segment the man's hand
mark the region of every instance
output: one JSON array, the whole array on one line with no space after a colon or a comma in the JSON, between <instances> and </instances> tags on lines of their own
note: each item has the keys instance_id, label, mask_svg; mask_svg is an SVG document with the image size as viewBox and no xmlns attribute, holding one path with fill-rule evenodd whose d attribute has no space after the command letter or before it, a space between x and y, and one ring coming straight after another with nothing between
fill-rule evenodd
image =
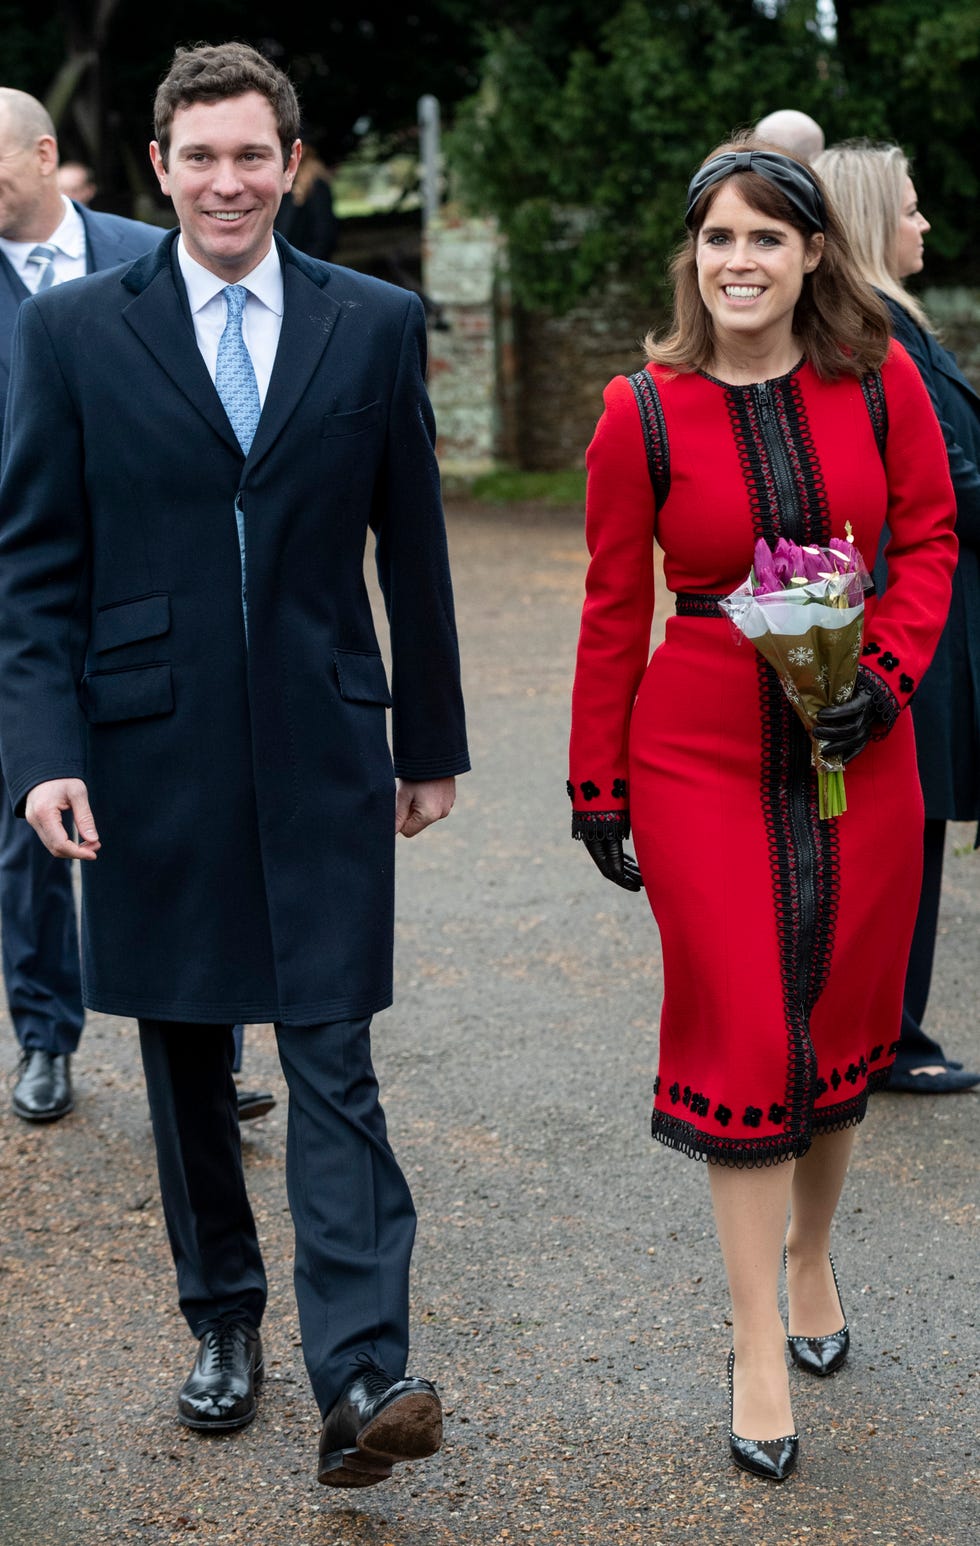
<instances>
[{"instance_id":1,"label":"man's hand","mask_svg":"<svg viewBox=\"0 0 980 1546\"><path fill-rule=\"evenodd\" d=\"M397 788L395 832L406 837L412 837L431 824L448 816L455 802L455 777L417 782L399 779Z\"/></svg>"},{"instance_id":2,"label":"man's hand","mask_svg":"<svg viewBox=\"0 0 980 1546\"><path fill-rule=\"evenodd\" d=\"M71 859L94 860L101 845L89 803L87 787L82 779L68 778L46 781L34 787L28 795L25 808L26 818L48 850L55 856ZM64 823L62 814L70 812L79 841L72 840Z\"/></svg>"}]
</instances>

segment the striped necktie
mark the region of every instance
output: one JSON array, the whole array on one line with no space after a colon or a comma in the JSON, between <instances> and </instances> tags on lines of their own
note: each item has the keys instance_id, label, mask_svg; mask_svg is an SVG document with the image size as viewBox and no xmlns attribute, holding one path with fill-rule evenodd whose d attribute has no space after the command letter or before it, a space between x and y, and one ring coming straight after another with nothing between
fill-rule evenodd
<instances>
[{"instance_id":1,"label":"striped necktie","mask_svg":"<svg viewBox=\"0 0 980 1546\"><path fill-rule=\"evenodd\" d=\"M27 261L39 268L39 276L34 290L35 294L45 290L54 283L54 261L58 248L48 244L38 244L33 247L28 255Z\"/></svg>"}]
</instances>

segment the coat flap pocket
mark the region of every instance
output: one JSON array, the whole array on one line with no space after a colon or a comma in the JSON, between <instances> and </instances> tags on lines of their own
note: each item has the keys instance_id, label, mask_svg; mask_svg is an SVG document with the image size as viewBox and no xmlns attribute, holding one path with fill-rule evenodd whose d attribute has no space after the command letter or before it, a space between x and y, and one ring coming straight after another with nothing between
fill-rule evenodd
<instances>
[{"instance_id":1,"label":"coat flap pocket","mask_svg":"<svg viewBox=\"0 0 980 1546\"><path fill-rule=\"evenodd\" d=\"M350 435L361 432L380 422L381 416L381 402L374 402L351 412L324 415L321 433L323 438Z\"/></svg>"},{"instance_id":2,"label":"coat flap pocket","mask_svg":"<svg viewBox=\"0 0 980 1546\"><path fill-rule=\"evenodd\" d=\"M169 596L165 593L158 593L104 607L97 612L92 629L92 647L95 652L104 652L127 644L162 635L170 630L170 611Z\"/></svg>"},{"instance_id":3,"label":"coat flap pocket","mask_svg":"<svg viewBox=\"0 0 980 1546\"><path fill-rule=\"evenodd\" d=\"M170 663L158 663L134 668L85 674L82 683L82 706L88 722L95 724L156 716L171 713L174 701Z\"/></svg>"},{"instance_id":4,"label":"coat flap pocket","mask_svg":"<svg viewBox=\"0 0 980 1546\"><path fill-rule=\"evenodd\" d=\"M333 653L341 694L346 700L376 703L389 708L392 704L383 660L380 654L336 649Z\"/></svg>"}]
</instances>

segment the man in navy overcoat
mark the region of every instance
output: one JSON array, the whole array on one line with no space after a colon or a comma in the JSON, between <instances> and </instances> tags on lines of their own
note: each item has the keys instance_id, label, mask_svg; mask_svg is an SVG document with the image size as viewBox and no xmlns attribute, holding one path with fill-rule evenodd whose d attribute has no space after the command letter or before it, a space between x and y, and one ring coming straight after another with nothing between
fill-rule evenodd
<instances>
[{"instance_id":1,"label":"man in navy overcoat","mask_svg":"<svg viewBox=\"0 0 980 1546\"><path fill-rule=\"evenodd\" d=\"M455 775L468 768L452 595L430 407L424 385L425 327L415 294L297 253L272 231L277 207L300 162L298 102L287 77L244 43L179 49L157 93L151 160L180 226L134 265L32 298L19 313L0 485L0 744L10 796L55 854L83 859L83 996L91 1009L137 1018L180 1305L200 1348L177 1405L182 1422L209 1432L241 1426L255 1415L266 1281L242 1172L231 1063L234 1022L274 1022L289 1093L286 1181L296 1233L295 1281L305 1360L323 1419L318 1476L328 1485L367 1486L439 1447L442 1409L432 1383L407 1375L409 1266L415 1227L413 1200L388 1142L370 1055L370 1017L392 1000L394 835L413 835L451 810ZM364 579L365 542L372 537L389 626L391 688Z\"/></svg>"},{"instance_id":2,"label":"man in navy overcoat","mask_svg":"<svg viewBox=\"0 0 980 1546\"><path fill-rule=\"evenodd\" d=\"M11 1101L16 1115L29 1122L55 1122L73 1109L71 1058L78 1045L84 1021L80 978L78 931L70 868L52 856L5 799L0 799L0 923L6 996L21 1055ZM53 123L43 104L25 92L0 86L0 423L7 396L14 325L21 302L32 292L128 261L155 246L164 232L156 226L90 210L62 196L58 186L58 146Z\"/></svg>"}]
</instances>

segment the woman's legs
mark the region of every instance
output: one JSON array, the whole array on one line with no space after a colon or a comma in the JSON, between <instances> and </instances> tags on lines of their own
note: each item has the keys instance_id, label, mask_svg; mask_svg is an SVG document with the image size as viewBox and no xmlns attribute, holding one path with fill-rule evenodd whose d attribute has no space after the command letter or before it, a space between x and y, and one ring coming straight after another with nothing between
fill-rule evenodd
<instances>
[{"instance_id":1,"label":"woman's legs","mask_svg":"<svg viewBox=\"0 0 980 1546\"><path fill-rule=\"evenodd\" d=\"M789 1304L789 1334L797 1336L828 1336L842 1328L841 1309L829 1259L831 1226L845 1180L857 1132L856 1125L842 1130L816 1135L807 1154L796 1161L790 1200L790 1218L787 1236L787 1284Z\"/></svg>"},{"instance_id":2,"label":"woman's legs","mask_svg":"<svg viewBox=\"0 0 980 1546\"><path fill-rule=\"evenodd\" d=\"M778 1305L778 1284L794 1169L800 1162L789 1161L772 1166L742 1169L713 1164L708 1165L715 1218L732 1301L733 1341L735 1351L733 1429L740 1437L763 1440L780 1438L794 1432L790 1401L785 1336Z\"/></svg>"}]
</instances>

